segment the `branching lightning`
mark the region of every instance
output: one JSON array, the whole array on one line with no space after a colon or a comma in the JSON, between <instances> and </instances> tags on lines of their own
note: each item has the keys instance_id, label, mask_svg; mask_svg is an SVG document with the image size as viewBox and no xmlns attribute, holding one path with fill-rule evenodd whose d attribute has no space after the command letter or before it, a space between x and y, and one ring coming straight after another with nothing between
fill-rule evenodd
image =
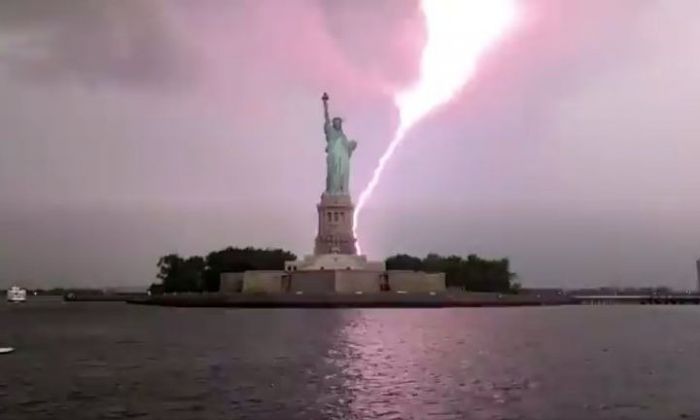
<instances>
[{"instance_id":1,"label":"branching lightning","mask_svg":"<svg viewBox=\"0 0 700 420\"><path fill-rule=\"evenodd\" d=\"M361 193L354 213L353 230L356 238L360 213L371 197L380 179L386 165L397 148L403 141L407 132L421 119L437 107L449 101L470 79L474 73L478 59L488 47L494 43L508 28L515 21L516 9L515 0L421 0L421 6L425 19L427 38L421 57L419 78L415 84L395 95L394 101L399 111L399 124L393 137L374 170L369 182ZM357 252L362 254L358 239Z\"/></svg>"}]
</instances>

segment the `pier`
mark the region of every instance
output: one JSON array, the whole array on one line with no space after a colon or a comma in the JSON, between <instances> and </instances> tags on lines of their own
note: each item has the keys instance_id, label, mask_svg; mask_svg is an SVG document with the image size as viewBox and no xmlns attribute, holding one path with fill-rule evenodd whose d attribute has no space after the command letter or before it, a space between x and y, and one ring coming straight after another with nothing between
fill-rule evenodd
<instances>
[{"instance_id":1,"label":"pier","mask_svg":"<svg viewBox=\"0 0 700 420\"><path fill-rule=\"evenodd\" d=\"M578 303L594 305L603 304L625 304L648 305L678 305L689 304L696 305L700 304L700 295L686 294L671 294L667 295L575 295L571 297Z\"/></svg>"}]
</instances>

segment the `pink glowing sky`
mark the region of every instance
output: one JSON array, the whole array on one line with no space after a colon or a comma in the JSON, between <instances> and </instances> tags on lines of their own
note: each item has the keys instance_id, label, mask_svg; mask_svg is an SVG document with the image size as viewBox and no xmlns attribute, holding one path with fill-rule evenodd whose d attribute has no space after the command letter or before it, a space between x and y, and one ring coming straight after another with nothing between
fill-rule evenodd
<instances>
[{"instance_id":1,"label":"pink glowing sky","mask_svg":"<svg viewBox=\"0 0 700 420\"><path fill-rule=\"evenodd\" d=\"M28 285L146 284L154 279L156 258L165 252L200 253L228 245L282 246L301 254L311 251L316 218L314 206L323 187L324 166L320 92L331 93L331 111L345 117L347 134L359 141L350 185L356 198L399 123L393 94L416 81L425 34L421 12L416 1L227 1L223 0L112 2L92 4L76 0L7 0L0 3L0 233L0 287L20 281ZM363 213L360 231L364 252L375 258L398 252L476 253L490 257L509 256L526 286L657 285L694 287L694 260L700 256L700 119L696 118L700 95L700 29L693 20L700 12L698 1L580 0L518 1L522 14L518 27L482 57L470 84L450 103L417 124L394 156Z\"/></svg>"}]
</instances>

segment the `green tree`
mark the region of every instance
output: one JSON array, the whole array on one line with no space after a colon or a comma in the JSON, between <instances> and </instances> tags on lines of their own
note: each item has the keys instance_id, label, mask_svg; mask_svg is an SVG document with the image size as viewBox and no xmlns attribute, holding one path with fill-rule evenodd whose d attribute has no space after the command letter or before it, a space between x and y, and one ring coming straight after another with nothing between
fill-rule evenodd
<instances>
[{"instance_id":1,"label":"green tree","mask_svg":"<svg viewBox=\"0 0 700 420\"><path fill-rule=\"evenodd\" d=\"M228 272L243 272L249 270L283 270L285 261L296 259L296 255L288 251L280 249L259 249L250 247L240 248L229 247L221 250L211 252L205 257L206 265L204 273L204 278L205 290L213 292L219 290L220 284L220 274Z\"/></svg>"},{"instance_id":2,"label":"green tree","mask_svg":"<svg viewBox=\"0 0 700 420\"><path fill-rule=\"evenodd\" d=\"M387 258L385 262L387 270L406 270L419 271L423 269L423 263L421 259L417 257L412 256L405 254L400 254Z\"/></svg>"},{"instance_id":3,"label":"green tree","mask_svg":"<svg viewBox=\"0 0 700 420\"><path fill-rule=\"evenodd\" d=\"M447 286L460 288L471 291L494 292L508 293L517 291L518 285L514 281L516 277L515 273L510 272L509 259L491 260L483 259L473 254L464 258L454 255L444 257L434 253L430 253L423 259L404 254L400 254L390 257L386 261L387 269L394 270L417 270L421 269L427 272L444 272Z\"/></svg>"},{"instance_id":4,"label":"green tree","mask_svg":"<svg viewBox=\"0 0 700 420\"><path fill-rule=\"evenodd\" d=\"M199 256L194 256L184 259L177 254L170 254L160 258L157 264L159 271L157 277L162 281L164 291L169 293L174 292L182 292L201 291L203 286L202 282L202 278L205 266L205 262L203 258Z\"/></svg>"},{"instance_id":5,"label":"green tree","mask_svg":"<svg viewBox=\"0 0 700 420\"><path fill-rule=\"evenodd\" d=\"M177 254L169 254L160 258L157 263L158 271L157 277L162 281L162 290L167 293L178 292L198 292L205 291L214 292L219 290L221 273L230 272L243 272L249 270L282 270L286 260L295 260L296 256L291 252L280 249L259 249L250 247L242 248L229 247L221 250L210 252L205 258L198 256L192 256L185 259ZM160 290L155 284L152 290Z\"/></svg>"}]
</instances>

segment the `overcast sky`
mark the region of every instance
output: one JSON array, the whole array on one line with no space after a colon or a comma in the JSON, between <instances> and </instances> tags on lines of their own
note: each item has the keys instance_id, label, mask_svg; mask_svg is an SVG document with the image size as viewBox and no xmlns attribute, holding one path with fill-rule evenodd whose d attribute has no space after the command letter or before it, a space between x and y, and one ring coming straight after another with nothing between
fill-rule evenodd
<instances>
[{"instance_id":1,"label":"overcast sky","mask_svg":"<svg viewBox=\"0 0 700 420\"><path fill-rule=\"evenodd\" d=\"M0 285L141 285L154 281L157 257L166 253L199 254L230 245L284 247L302 255L312 251L318 201L324 185L324 146L320 94L329 91L331 112L345 117L345 131L360 144L353 158L351 189L356 199L398 122L391 94L414 81L425 34L418 4L408 0L249 0L141 0L137 1L1 0L0 9ZM694 260L700 256L700 4L695 0L521 0L519 25L480 61L476 77L455 99L414 128L389 165L358 227L364 250L373 259L399 252L423 255L428 252L510 258L525 286L665 285L687 289L695 285Z\"/></svg>"}]
</instances>

